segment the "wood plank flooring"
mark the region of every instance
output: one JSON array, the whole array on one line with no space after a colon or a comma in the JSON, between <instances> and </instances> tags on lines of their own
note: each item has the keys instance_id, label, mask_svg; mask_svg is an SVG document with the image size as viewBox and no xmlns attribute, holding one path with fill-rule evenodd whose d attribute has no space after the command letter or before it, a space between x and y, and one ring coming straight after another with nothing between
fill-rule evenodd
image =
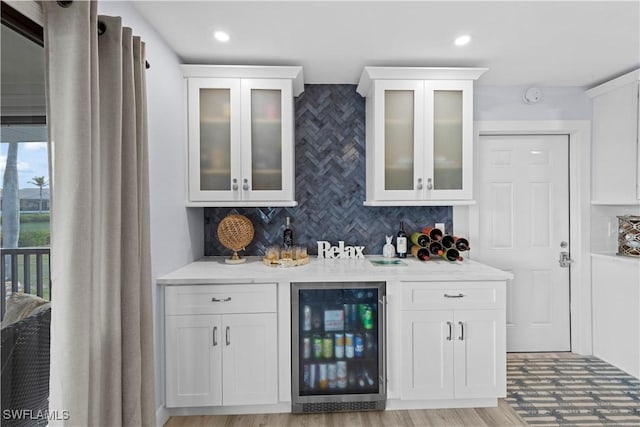
<instances>
[{"instance_id":1,"label":"wood plank flooring","mask_svg":"<svg viewBox=\"0 0 640 427\"><path fill-rule=\"evenodd\" d=\"M259 426L280 427L321 427L325 426L346 427L378 427L385 426L394 427L398 426L411 427L439 426L444 427L471 426L523 426L527 425L504 400L500 399L498 408L437 409L427 410L402 410L334 413L312 414L292 414L288 413L272 414L197 416L179 416L170 418L164 427L212 427L216 426L235 427L255 427Z\"/></svg>"}]
</instances>

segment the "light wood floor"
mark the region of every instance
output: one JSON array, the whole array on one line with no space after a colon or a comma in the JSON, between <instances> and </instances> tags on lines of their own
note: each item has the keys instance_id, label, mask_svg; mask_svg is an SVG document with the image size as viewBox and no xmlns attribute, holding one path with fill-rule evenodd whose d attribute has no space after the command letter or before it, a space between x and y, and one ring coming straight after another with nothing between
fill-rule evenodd
<instances>
[{"instance_id":1,"label":"light wood floor","mask_svg":"<svg viewBox=\"0 0 640 427\"><path fill-rule=\"evenodd\" d=\"M497 408L490 408L412 410L380 411L310 414L292 414L288 413L249 415L187 416L171 417L164 427L211 427L215 426L236 427L255 427L259 426L280 427L322 427L326 426L337 427L378 427L382 426L397 427L414 427L437 426L446 427L469 426L523 426L527 425L513 410L505 401L501 399Z\"/></svg>"}]
</instances>

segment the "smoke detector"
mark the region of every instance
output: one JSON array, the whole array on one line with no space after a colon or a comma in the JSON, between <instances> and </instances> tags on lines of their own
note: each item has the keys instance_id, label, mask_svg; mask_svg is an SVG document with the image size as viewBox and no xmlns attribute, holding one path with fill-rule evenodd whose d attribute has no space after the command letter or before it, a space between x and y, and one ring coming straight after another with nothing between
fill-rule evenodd
<instances>
[{"instance_id":1,"label":"smoke detector","mask_svg":"<svg viewBox=\"0 0 640 427\"><path fill-rule=\"evenodd\" d=\"M523 99L524 103L529 104L534 104L540 101L542 97L542 92L540 88L536 87L530 87L525 91L523 95Z\"/></svg>"}]
</instances>

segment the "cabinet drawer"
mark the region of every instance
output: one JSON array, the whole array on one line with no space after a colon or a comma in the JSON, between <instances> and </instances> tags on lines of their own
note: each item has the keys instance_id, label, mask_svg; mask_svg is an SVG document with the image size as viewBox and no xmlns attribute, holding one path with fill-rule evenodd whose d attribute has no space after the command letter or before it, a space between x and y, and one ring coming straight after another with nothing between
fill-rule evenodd
<instances>
[{"instance_id":1,"label":"cabinet drawer","mask_svg":"<svg viewBox=\"0 0 640 427\"><path fill-rule=\"evenodd\" d=\"M240 284L238 285L211 285L167 286L165 293L165 309L167 315L204 314L247 313L276 312L277 303L276 284Z\"/></svg>"},{"instance_id":2,"label":"cabinet drawer","mask_svg":"<svg viewBox=\"0 0 640 427\"><path fill-rule=\"evenodd\" d=\"M505 282L480 282L401 282L402 290L402 310L443 309L498 309L505 308Z\"/></svg>"}]
</instances>

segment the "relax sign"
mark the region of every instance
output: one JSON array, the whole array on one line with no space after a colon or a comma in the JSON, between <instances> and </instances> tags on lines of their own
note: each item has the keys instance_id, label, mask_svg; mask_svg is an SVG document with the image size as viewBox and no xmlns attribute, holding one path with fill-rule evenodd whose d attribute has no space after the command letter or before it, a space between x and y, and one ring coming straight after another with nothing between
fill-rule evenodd
<instances>
[{"instance_id":1,"label":"relax sign","mask_svg":"<svg viewBox=\"0 0 640 427\"><path fill-rule=\"evenodd\" d=\"M364 258L364 246L345 246L343 241L339 241L338 246L331 246L330 242L326 241L318 241L318 258L326 258L330 259L343 258Z\"/></svg>"}]
</instances>

